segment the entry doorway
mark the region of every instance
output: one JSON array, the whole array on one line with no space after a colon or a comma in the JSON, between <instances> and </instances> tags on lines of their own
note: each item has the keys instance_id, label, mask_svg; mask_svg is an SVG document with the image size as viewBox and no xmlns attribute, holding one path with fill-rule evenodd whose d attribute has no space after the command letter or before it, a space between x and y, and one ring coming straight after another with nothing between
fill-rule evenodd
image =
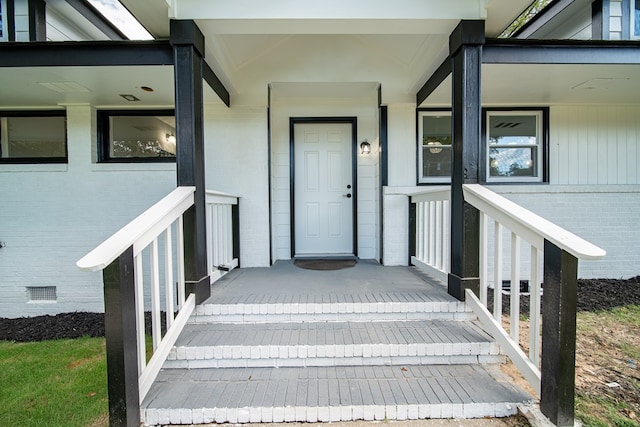
<instances>
[{"instance_id":1,"label":"entry doorway","mask_svg":"<svg viewBox=\"0 0 640 427\"><path fill-rule=\"evenodd\" d=\"M304 257L353 256L357 255L357 225L356 221L357 199L357 186L356 117L344 118L290 118L291 154L291 239L292 257Z\"/></svg>"}]
</instances>

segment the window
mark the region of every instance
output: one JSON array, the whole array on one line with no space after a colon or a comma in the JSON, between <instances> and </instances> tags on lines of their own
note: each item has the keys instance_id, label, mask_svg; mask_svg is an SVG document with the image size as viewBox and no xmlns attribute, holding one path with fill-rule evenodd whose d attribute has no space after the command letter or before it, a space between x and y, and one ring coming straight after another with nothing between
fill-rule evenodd
<instances>
[{"instance_id":1,"label":"window","mask_svg":"<svg viewBox=\"0 0 640 427\"><path fill-rule=\"evenodd\" d=\"M418 155L419 183L450 183L452 157L451 111L418 111Z\"/></svg>"},{"instance_id":2,"label":"window","mask_svg":"<svg viewBox=\"0 0 640 427\"><path fill-rule=\"evenodd\" d=\"M487 182L543 182L545 177L544 160L546 139L543 132L545 125L542 120L545 115L543 110L525 110L495 111L487 110L485 116L486 150L487 154L486 158Z\"/></svg>"},{"instance_id":3,"label":"window","mask_svg":"<svg viewBox=\"0 0 640 427\"><path fill-rule=\"evenodd\" d=\"M99 162L168 162L175 161L176 144L175 133L175 118L173 110L136 111L129 110L113 111L98 111L99 153Z\"/></svg>"},{"instance_id":4,"label":"window","mask_svg":"<svg viewBox=\"0 0 640 427\"><path fill-rule=\"evenodd\" d=\"M6 1L4 0L0 0L0 41L6 41L7 39L7 31L6 24L7 20L6 15Z\"/></svg>"},{"instance_id":5,"label":"window","mask_svg":"<svg viewBox=\"0 0 640 427\"><path fill-rule=\"evenodd\" d=\"M25 164L38 163L67 163L66 126L65 111L40 111L38 112L0 112L0 163L21 163Z\"/></svg>"}]
</instances>

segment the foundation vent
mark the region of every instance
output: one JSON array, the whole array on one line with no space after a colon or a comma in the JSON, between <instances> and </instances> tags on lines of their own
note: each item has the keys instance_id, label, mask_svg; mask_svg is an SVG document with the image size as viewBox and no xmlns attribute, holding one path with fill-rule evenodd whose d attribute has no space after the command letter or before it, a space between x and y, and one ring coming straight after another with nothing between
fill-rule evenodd
<instances>
[{"instance_id":1,"label":"foundation vent","mask_svg":"<svg viewBox=\"0 0 640 427\"><path fill-rule=\"evenodd\" d=\"M29 302L57 302L57 286L43 286L41 287L26 287Z\"/></svg>"}]
</instances>

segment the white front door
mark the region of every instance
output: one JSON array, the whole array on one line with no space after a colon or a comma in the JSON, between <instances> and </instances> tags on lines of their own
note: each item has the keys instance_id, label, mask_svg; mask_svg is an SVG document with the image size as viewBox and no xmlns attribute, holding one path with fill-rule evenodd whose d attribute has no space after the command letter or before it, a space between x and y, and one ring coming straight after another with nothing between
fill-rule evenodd
<instances>
[{"instance_id":1,"label":"white front door","mask_svg":"<svg viewBox=\"0 0 640 427\"><path fill-rule=\"evenodd\" d=\"M347 255L354 254L353 212L355 200L352 159L352 123L295 123L294 128L294 249L294 256L323 255Z\"/></svg>"}]
</instances>

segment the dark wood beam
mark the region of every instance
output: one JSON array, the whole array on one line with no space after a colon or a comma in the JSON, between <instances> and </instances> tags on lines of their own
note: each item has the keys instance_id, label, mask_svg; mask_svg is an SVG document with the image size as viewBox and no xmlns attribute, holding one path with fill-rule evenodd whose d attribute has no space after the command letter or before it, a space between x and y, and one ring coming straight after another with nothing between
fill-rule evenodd
<instances>
[{"instance_id":1,"label":"dark wood beam","mask_svg":"<svg viewBox=\"0 0 640 427\"><path fill-rule=\"evenodd\" d=\"M230 95L228 91L212 69L210 67L207 62L203 60L203 77L206 82L214 91L227 107L230 107Z\"/></svg>"},{"instance_id":2,"label":"dark wood beam","mask_svg":"<svg viewBox=\"0 0 640 427\"><path fill-rule=\"evenodd\" d=\"M29 0L28 3L29 25L29 38L31 42L36 41L46 41L46 2L43 0Z\"/></svg>"},{"instance_id":3,"label":"dark wood beam","mask_svg":"<svg viewBox=\"0 0 640 427\"><path fill-rule=\"evenodd\" d=\"M602 64L611 65L640 64L640 43L636 41L617 42L609 41L572 41L564 40L560 41L548 40L520 40L488 39L483 47L482 60L483 64Z\"/></svg>"},{"instance_id":4,"label":"dark wood beam","mask_svg":"<svg viewBox=\"0 0 640 427\"><path fill-rule=\"evenodd\" d=\"M123 41L62 42L0 43L0 67L35 67L58 66L127 66L150 65L173 65L173 50L168 40L161 41Z\"/></svg>"},{"instance_id":5,"label":"dark wood beam","mask_svg":"<svg viewBox=\"0 0 640 427\"><path fill-rule=\"evenodd\" d=\"M450 57L447 57L441 64L438 68L429 78L418 92L416 96L416 105L419 107L440 85L451 73L452 69L452 62Z\"/></svg>"}]
</instances>

